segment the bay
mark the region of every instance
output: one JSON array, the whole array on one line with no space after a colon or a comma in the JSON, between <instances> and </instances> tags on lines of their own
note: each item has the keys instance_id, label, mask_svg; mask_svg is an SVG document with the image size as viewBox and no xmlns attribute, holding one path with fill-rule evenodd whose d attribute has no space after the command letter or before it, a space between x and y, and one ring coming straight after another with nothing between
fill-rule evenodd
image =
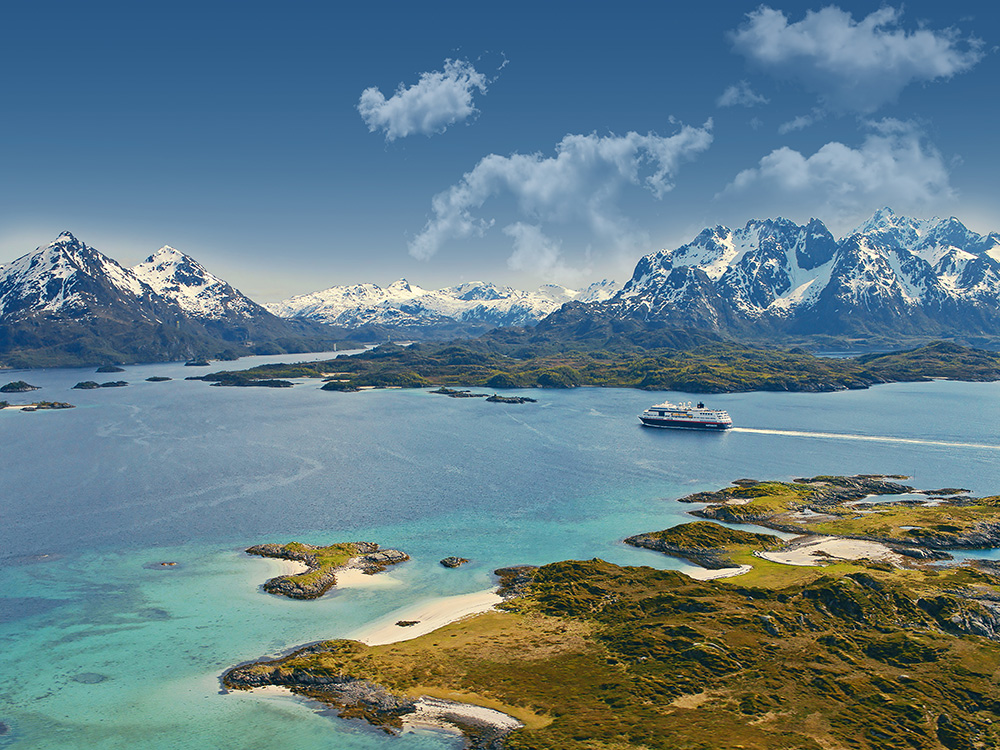
<instances>
[{"instance_id":1,"label":"bay","mask_svg":"<svg viewBox=\"0 0 1000 750\"><path fill-rule=\"evenodd\" d=\"M683 522L690 507L674 501L684 494L723 486L737 477L779 478L830 473L900 473L922 488L963 486L978 494L1000 493L1000 384L937 382L893 385L827 394L759 393L705 397L709 406L728 409L738 426L723 434L641 428L635 416L655 400L690 400L690 396L616 389L532 390L537 404L505 405L402 389L330 394L303 380L293 389L221 388L182 379L209 370L174 363L128 367L125 388L77 391L71 385L95 377L92 370L56 369L3 374L44 387L22 399L70 401L74 410L28 413L0 410L0 647L5 655L0 668L0 748L219 748L287 745L302 748L454 748L462 744L450 735L425 731L392 738L359 722L334 719L295 699L256 693L220 694L218 676L229 666L323 638L346 636L394 610L426 599L486 589L493 569L504 565L599 557L617 563L685 569L680 562L621 544L622 537ZM316 602L295 602L263 594L259 587L281 564L245 556L243 547L267 541L325 543L362 539L405 550L413 559L373 579L371 586L338 591ZM437 562L449 554L470 558L470 564L448 571ZM242 359L240 367L290 357ZM153 374L175 378L158 384L144 381Z\"/></svg>"}]
</instances>

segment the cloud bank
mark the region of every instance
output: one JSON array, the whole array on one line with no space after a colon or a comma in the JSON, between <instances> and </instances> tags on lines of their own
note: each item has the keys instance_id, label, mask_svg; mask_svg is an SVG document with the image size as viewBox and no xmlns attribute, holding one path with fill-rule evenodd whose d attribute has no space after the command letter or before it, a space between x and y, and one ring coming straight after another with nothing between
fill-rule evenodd
<instances>
[{"instance_id":1,"label":"cloud bank","mask_svg":"<svg viewBox=\"0 0 1000 750\"><path fill-rule=\"evenodd\" d=\"M909 32L900 28L901 10L885 6L856 22L849 12L831 5L818 11L807 11L803 20L791 23L782 11L762 6L748 14L746 22L730 35L734 49L764 70L778 77L795 80L820 97L821 102L832 111L870 113L896 98L910 83L947 79L976 65L984 55L982 42L972 37L962 38L957 30L920 28Z\"/></svg>"},{"instance_id":2,"label":"cloud bank","mask_svg":"<svg viewBox=\"0 0 1000 750\"><path fill-rule=\"evenodd\" d=\"M482 209L491 198L511 198L520 216L529 220L506 225L504 232L514 240L514 251L507 263L514 270L552 271L560 264L560 243L542 234L542 222L567 223L584 227L596 241L619 248L642 241L618 206L622 192L629 186L639 186L659 200L675 186L673 181L681 163L706 150L712 142L712 120L700 127L682 126L676 134L667 137L630 132L623 136L567 135L556 145L554 156L515 153L509 156L487 155L455 185L432 198L432 217L409 245L410 254L419 259L428 260L448 241L484 235L496 221Z\"/></svg>"},{"instance_id":3,"label":"cloud bank","mask_svg":"<svg viewBox=\"0 0 1000 750\"><path fill-rule=\"evenodd\" d=\"M451 125L466 119L478 111L473 104L473 96L476 90L485 95L490 81L469 62L461 60L446 60L443 71L421 73L418 83L407 88L401 83L392 97L387 99L376 86L365 89L362 93L357 108L370 132L383 131L388 142L414 134L432 135L443 132Z\"/></svg>"},{"instance_id":4,"label":"cloud bank","mask_svg":"<svg viewBox=\"0 0 1000 750\"><path fill-rule=\"evenodd\" d=\"M822 216L830 225L845 229L857 223L879 207L887 205L902 211L918 213L925 210L936 210L956 197L943 157L915 124L892 119L866 123L869 131L859 149L837 142L827 143L809 157L786 146L775 150L760 160L758 166L740 172L718 197L746 206L748 210L773 211L773 206L783 206L788 213L798 212L802 216Z\"/></svg>"}]
</instances>

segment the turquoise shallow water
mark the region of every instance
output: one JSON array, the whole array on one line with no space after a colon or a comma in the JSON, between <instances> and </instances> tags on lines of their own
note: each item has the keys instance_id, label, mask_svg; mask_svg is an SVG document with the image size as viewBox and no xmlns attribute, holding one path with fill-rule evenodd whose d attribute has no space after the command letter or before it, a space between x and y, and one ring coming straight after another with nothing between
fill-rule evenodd
<instances>
[{"instance_id":1,"label":"turquoise shallow water","mask_svg":"<svg viewBox=\"0 0 1000 750\"><path fill-rule=\"evenodd\" d=\"M255 694L220 695L217 676L231 665L323 638L348 635L373 620L423 599L487 589L497 566L597 556L622 564L684 567L669 559L619 543L624 536L681 522L688 508L672 499L744 476L788 478L809 473L911 473L918 487L965 486L977 493L1000 492L999 384L923 383L830 394L734 394L709 398L710 405L729 409L740 429L724 434L643 429L634 416L664 395L614 389L535 392L540 402L519 407L445 398L418 391L323 393L311 382L289 390L215 388L181 379L194 369L172 364L127 368L128 388L72 392L74 382L95 378L91 370L48 370L8 374L44 387L32 397L75 402L73 411L29 414L0 411L4 456L0 474L0 718L9 728L0 748L248 748L282 745L299 748L453 748L461 744L449 735L425 732L391 738L358 722L339 721L293 699ZM316 602L294 602L265 595L258 584L279 571L277 563L244 556L241 548L256 542L296 540L319 542L367 539L406 550L413 560L389 571L389 586L342 590ZM436 561L453 553L473 560L468 566L446 571ZM153 373L178 378L166 383L142 382Z\"/></svg>"}]
</instances>

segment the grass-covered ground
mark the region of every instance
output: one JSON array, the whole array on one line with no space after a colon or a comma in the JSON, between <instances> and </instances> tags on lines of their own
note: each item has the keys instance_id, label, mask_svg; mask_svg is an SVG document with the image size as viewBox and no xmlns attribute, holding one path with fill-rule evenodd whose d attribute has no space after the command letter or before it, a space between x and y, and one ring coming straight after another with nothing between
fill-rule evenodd
<instances>
[{"instance_id":1,"label":"grass-covered ground","mask_svg":"<svg viewBox=\"0 0 1000 750\"><path fill-rule=\"evenodd\" d=\"M825 750L836 748L988 748L1000 743L1000 644L961 632L953 621L954 613L982 609L982 603L956 592L995 592L999 580L965 568L937 574L908 571L907 577L863 565L846 565L837 575L811 568L796 568L794 583L749 586L739 580L698 583L678 573L592 561L552 563L535 571L529 594L510 603L508 612L481 615L407 642L371 647L350 641L333 641L278 662L285 674L346 675L371 680L400 695L430 695L496 708L519 718L526 726L507 737L505 747L526 750L641 750L647 748L787 748ZM276 662L250 668L271 671Z\"/></svg>"},{"instance_id":2,"label":"grass-covered ground","mask_svg":"<svg viewBox=\"0 0 1000 750\"><path fill-rule=\"evenodd\" d=\"M827 560L823 567L782 564L757 555L783 545L778 538L699 520L626 540L671 555L753 567L749 574L701 583L677 572L614 565L600 560L558 562L535 569L501 571L505 590L517 592L497 611L460 621L413 640L373 647L341 639L311 646L284 658L237 668L223 678L231 688L278 683L338 707L344 716L361 716L389 727L398 725L410 699L429 696L494 708L518 718L524 725L501 741L509 750L797 749L820 750L983 750L1000 746L1000 576L968 566L937 567L908 557L900 568L884 560ZM819 520L807 529L861 536L920 521L958 538L1000 515L997 498L972 499L955 489L941 490L937 506L856 505L869 495L889 496L913 490L895 481L906 477L820 477L784 482L738 480L733 487L683 498L712 508L791 518L809 508ZM382 697L366 703L324 683L378 685Z\"/></svg>"}]
</instances>

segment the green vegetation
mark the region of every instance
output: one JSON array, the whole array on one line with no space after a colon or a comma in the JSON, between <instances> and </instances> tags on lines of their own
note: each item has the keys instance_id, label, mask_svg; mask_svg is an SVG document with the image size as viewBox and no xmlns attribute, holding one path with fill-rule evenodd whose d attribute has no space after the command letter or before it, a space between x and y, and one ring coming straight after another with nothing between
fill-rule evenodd
<instances>
[{"instance_id":1,"label":"green vegetation","mask_svg":"<svg viewBox=\"0 0 1000 750\"><path fill-rule=\"evenodd\" d=\"M353 641L331 641L309 647L286 658L235 669L224 678L230 687L281 683L314 698L331 700L316 678L369 680L401 696L427 695L497 708L519 718L526 726L505 738L508 750L640 750L689 748L806 749L987 748L1000 743L1000 709L996 674L1000 666L1000 644L962 630L970 615L990 618L981 596L996 594L1000 579L963 568L933 574L911 571L905 577L863 564L846 566L840 578L827 575L827 569L798 569L795 585L748 586L737 580L699 583L679 573L590 561L559 562L534 570L527 594L508 603L506 613L490 613L450 625L414 640L370 648ZM332 700L349 716L352 708Z\"/></svg>"},{"instance_id":2,"label":"green vegetation","mask_svg":"<svg viewBox=\"0 0 1000 750\"><path fill-rule=\"evenodd\" d=\"M299 561L305 563L309 569L303 573L276 577L265 582L264 589L271 593L302 599L316 599L336 584L335 571L343 566L352 558L359 554L359 546L353 543L340 543L324 546L317 546L296 542L283 545L272 544L258 545L247 549L246 553L268 557Z\"/></svg>"},{"instance_id":3,"label":"green vegetation","mask_svg":"<svg viewBox=\"0 0 1000 750\"><path fill-rule=\"evenodd\" d=\"M327 379L324 389L346 391L364 387L424 387L438 385L498 388L608 386L705 393L760 391L830 391L865 387L886 382L925 380L940 377L968 380L1000 380L1000 355L941 342L905 352L850 358L822 358L799 349L787 351L724 343L702 344L686 350L617 348L613 352L599 349L549 351L552 347L513 346L497 336L450 344L418 343L408 347L386 344L360 355L322 362L290 365L278 364L237 371L213 372L198 379L225 383L273 378L309 377Z\"/></svg>"}]
</instances>

